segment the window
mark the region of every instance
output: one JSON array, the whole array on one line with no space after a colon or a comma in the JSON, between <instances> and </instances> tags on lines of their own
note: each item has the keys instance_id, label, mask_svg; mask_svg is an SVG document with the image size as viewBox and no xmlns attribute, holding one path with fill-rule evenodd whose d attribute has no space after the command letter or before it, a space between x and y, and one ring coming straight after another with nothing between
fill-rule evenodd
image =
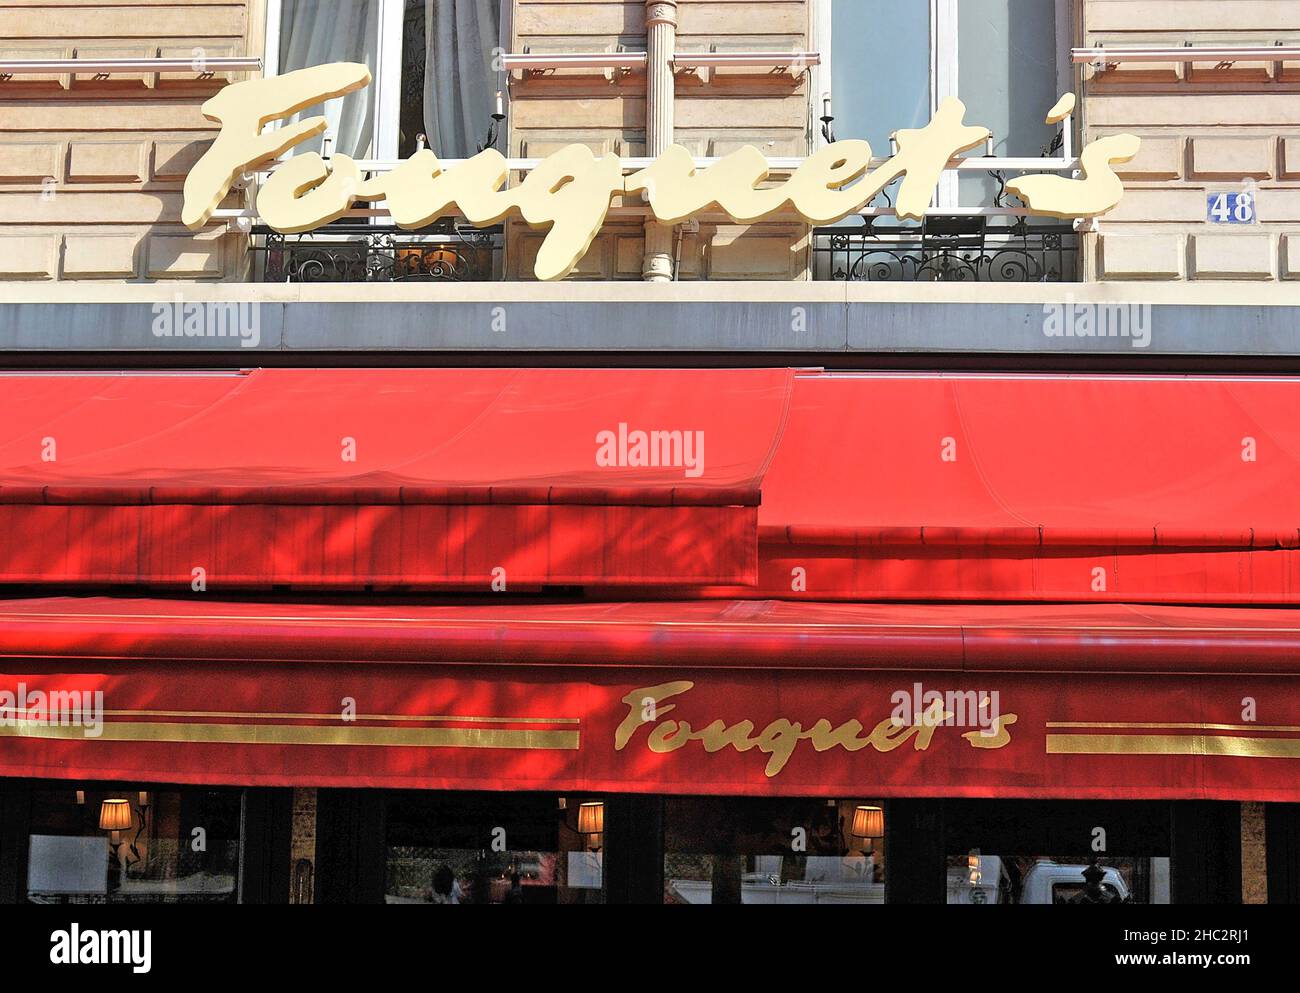
<instances>
[{"instance_id":1,"label":"window","mask_svg":"<svg viewBox=\"0 0 1300 993\"><path fill-rule=\"evenodd\" d=\"M1166 857L1122 858L1108 857L1094 860L1078 857L1008 857L972 852L947 858L947 903L960 905L979 904L1065 904L1087 902L1166 904L1170 903L1170 859Z\"/></svg>"},{"instance_id":2,"label":"window","mask_svg":"<svg viewBox=\"0 0 1300 993\"><path fill-rule=\"evenodd\" d=\"M604 802L597 797L564 798L542 794L393 792L385 794L385 902L390 903L476 904L583 904L604 902Z\"/></svg>"},{"instance_id":3,"label":"window","mask_svg":"<svg viewBox=\"0 0 1300 993\"><path fill-rule=\"evenodd\" d=\"M95 903L232 903L238 901L243 816L242 793L236 789L124 787L79 789L71 783L67 787L34 791L28 843L27 898L32 903L82 904Z\"/></svg>"},{"instance_id":4,"label":"window","mask_svg":"<svg viewBox=\"0 0 1300 993\"><path fill-rule=\"evenodd\" d=\"M967 106L966 121L987 126L994 134L994 155L1001 157L1038 157L1051 147L1056 129L1043 124L1046 113L1069 87L1069 0L818 0L817 17L824 62L815 86L821 95L831 97L837 138L867 138L878 156L889 154L889 135L896 130L925 125L944 98L959 96ZM943 176L937 196L938 207L990 207L997 190L997 180L981 170Z\"/></svg>"},{"instance_id":5,"label":"window","mask_svg":"<svg viewBox=\"0 0 1300 993\"><path fill-rule=\"evenodd\" d=\"M961 0L957 27L958 69L957 93L968 107L968 120L987 126L994 134L994 155L1001 157L1036 157L1049 151L1057 128L1045 125L1044 118L1063 90L1057 80L1056 5L1042 0ZM966 172L959 177L959 203L965 207L992 203L998 188L995 179L984 172Z\"/></svg>"},{"instance_id":6,"label":"window","mask_svg":"<svg viewBox=\"0 0 1300 993\"><path fill-rule=\"evenodd\" d=\"M504 46L506 5L500 0L269 0L266 58L268 76L334 61L362 61L371 67L373 82L367 89L326 103L323 112L329 121L334 150L359 159L392 160L413 154L420 134L442 159L471 157L484 144L496 105L494 93L505 89L504 75L496 70L496 55ZM321 139L298 146L297 151L321 149ZM305 117L322 113L320 108L307 108Z\"/></svg>"},{"instance_id":7,"label":"window","mask_svg":"<svg viewBox=\"0 0 1300 993\"><path fill-rule=\"evenodd\" d=\"M876 156L888 155L890 135L897 129L922 127L932 116L930 57L930 12L927 0L824 0L832 14L832 86L836 136L840 138L861 138L869 141Z\"/></svg>"},{"instance_id":8,"label":"window","mask_svg":"<svg viewBox=\"0 0 1300 993\"><path fill-rule=\"evenodd\" d=\"M884 903L885 895L884 806L878 801L756 799L752 798L673 798L666 801L664 816L664 903L675 905L724 903L748 905L789 904L847 905Z\"/></svg>"}]
</instances>

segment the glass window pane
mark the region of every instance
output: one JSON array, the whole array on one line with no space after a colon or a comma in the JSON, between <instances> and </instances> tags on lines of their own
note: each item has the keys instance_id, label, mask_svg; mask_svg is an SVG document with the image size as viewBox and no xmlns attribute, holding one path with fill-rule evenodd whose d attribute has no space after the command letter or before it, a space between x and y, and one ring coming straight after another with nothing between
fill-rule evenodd
<instances>
[{"instance_id":1,"label":"glass window pane","mask_svg":"<svg viewBox=\"0 0 1300 993\"><path fill-rule=\"evenodd\" d=\"M1140 858L1106 857L1093 863L1077 857L1020 857L987 855L977 852L947 857L947 903L960 905L979 904L1040 904L1105 903L1166 904L1170 901L1170 859L1166 857L1146 857Z\"/></svg>"},{"instance_id":2,"label":"glass window pane","mask_svg":"<svg viewBox=\"0 0 1300 993\"><path fill-rule=\"evenodd\" d=\"M960 0L958 42L959 53L958 92L967 108L966 122L988 127L994 134L994 154L1003 157L1037 157L1049 146L1057 128L1047 126L1043 120L1058 98L1055 20L1055 4L1044 0ZM997 182L984 172L965 172L959 180L962 206L990 206L997 192Z\"/></svg>"},{"instance_id":3,"label":"glass window pane","mask_svg":"<svg viewBox=\"0 0 1300 993\"><path fill-rule=\"evenodd\" d=\"M328 63L346 61L367 63L375 75L378 56L378 25L380 0L283 0L280 43L280 73ZM341 98L328 101L322 106L308 108L291 120L324 114L336 136L334 151L357 158L367 158L372 152L375 111L376 87L373 81L370 86ZM321 138L297 145L295 153L321 150Z\"/></svg>"},{"instance_id":4,"label":"glass window pane","mask_svg":"<svg viewBox=\"0 0 1300 993\"><path fill-rule=\"evenodd\" d=\"M779 904L851 905L883 903L885 878L884 809L880 802L860 800L726 798L671 798L666 801L664 819L664 902L671 905L720 904L766 905Z\"/></svg>"},{"instance_id":5,"label":"glass window pane","mask_svg":"<svg viewBox=\"0 0 1300 993\"><path fill-rule=\"evenodd\" d=\"M598 800L565 798L536 794L419 793L394 792L386 795L385 894L386 903L481 904L571 904L604 902L603 848L603 803Z\"/></svg>"},{"instance_id":6,"label":"glass window pane","mask_svg":"<svg viewBox=\"0 0 1300 993\"><path fill-rule=\"evenodd\" d=\"M836 138L868 139L876 156L889 156L889 135L896 130L924 126L930 118L930 41L929 4L923 0L832 0L832 46L833 108ZM822 116L819 103L816 116Z\"/></svg>"},{"instance_id":7,"label":"glass window pane","mask_svg":"<svg viewBox=\"0 0 1300 993\"><path fill-rule=\"evenodd\" d=\"M187 789L158 791L133 787L110 790L78 789L71 784L67 789L37 791L33 796L27 879L28 901L35 903L228 903L237 901L240 852L242 802L240 790Z\"/></svg>"}]
</instances>

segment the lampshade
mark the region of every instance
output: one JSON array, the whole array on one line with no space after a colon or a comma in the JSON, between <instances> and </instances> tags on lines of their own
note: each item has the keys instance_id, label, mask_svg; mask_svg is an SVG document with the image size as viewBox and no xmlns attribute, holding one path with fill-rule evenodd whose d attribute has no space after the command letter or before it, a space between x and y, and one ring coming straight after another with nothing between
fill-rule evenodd
<instances>
[{"instance_id":1,"label":"lampshade","mask_svg":"<svg viewBox=\"0 0 1300 993\"><path fill-rule=\"evenodd\" d=\"M99 828L106 831L115 830L129 830L133 822L133 814L128 801L124 799L107 799L102 802L99 820Z\"/></svg>"},{"instance_id":2,"label":"lampshade","mask_svg":"<svg viewBox=\"0 0 1300 993\"><path fill-rule=\"evenodd\" d=\"M882 808L875 806L857 806L855 813L852 828L852 836L863 838L879 838L884 836L884 818Z\"/></svg>"},{"instance_id":3,"label":"lampshade","mask_svg":"<svg viewBox=\"0 0 1300 993\"><path fill-rule=\"evenodd\" d=\"M593 801L581 803L578 814L578 833L585 835L603 834L603 821L604 807L603 802Z\"/></svg>"}]
</instances>

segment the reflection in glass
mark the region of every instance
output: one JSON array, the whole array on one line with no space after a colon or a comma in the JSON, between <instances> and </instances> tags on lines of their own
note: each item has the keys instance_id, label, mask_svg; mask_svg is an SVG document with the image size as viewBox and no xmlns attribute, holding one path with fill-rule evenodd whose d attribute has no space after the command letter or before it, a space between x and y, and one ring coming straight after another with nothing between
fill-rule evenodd
<instances>
[{"instance_id":1,"label":"reflection in glass","mask_svg":"<svg viewBox=\"0 0 1300 993\"><path fill-rule=\"evenodd\" d=\"M563 904L604 902L603 853L599 851L601 835L590 828L603 825L603 806L596 801L563 802L556 796L533 794L422 793L406 792L386 795L386 903L481 904ZM585 822L578 821L585 809Z\"/></svg>"},{"instance_id":2,"label":"reflection in glass","mask_svg":"<svg viewBox=\"0 0 1300 993\"><path fill-rule=\"evenodd\" d=\"M136 788L107 791L70 789L37 791L33 797L27 873L28 901L35 903L223 903L237 900L242 803L240 790L187 789L149 792Z\"/></svg>"},{"instance_id":3,"label":"reflection in glass","mask_svg":"<svg viewBox=\"0 0 1300 993\"><path fill-rule=\"evenodd\" d=\"M874 158L888 158L891 154L890 136L899 129L923 127L930 120L932 107L930 76L930 5L925 2L900 3L895 0L832 0L832 107L836 139L866 139L871 145ZM895 199L899 181L892 183L873 205L884 207ZM850 217L843 224L860 224L857 218ZM819 101L815 116L820 117L823 108Z\"/></svg>"},{"instance_id":4,"label":"reflection in glass","mask_svg":"<svg viewBox=\"0 0 1300 993\"><path fill-rule=\"evenodd\" d=\"M892 0L832 0L832 48L833 104L836 138L868 139L876 156L888 157L890 136L895 130L925 126L931 116L929 3Z\"/></svg>"},{"instance_id":5,"label":"reflection in glass","mask_svg":"<svg viewBox=\"0 0 1300 993\"><path fill-rule=\"evenodd\" d=\"M742 798L671 798L666 801L664 827L665 904L859 904L884 902L884 837L857 836L855 828L883 831L883 809L879 821L872 816L858 817L858 808L882 808L859 800L798 800Z\"/></svg>"},{"instance_id":6,"label":"reflection in glass","mask_svg":"<svg viewBox=\"0 0 1300 993\"><path fill-rule=\"evenodd\" d=\"M960 0L958 27L958 92L967 108L967 121L988 127L994 134L994 154L1000 157L1038 157L1050 144L1056 129L1045 124L1046 113L1058 99L1055 21L1055 4L1034 0ZM960 201L963 206L991 206L998 189L996 180L985 172L967 171L959 176Z\"/></svg>"},{"instance_id":7,"label":"reflection in glass","mask_svg":"<svg viewBox=\"0 0 1300 993\"><path fill-rule=\"evenodd\" d=\"M971 852L964 855L949 856L947 860L947 904L1064 904L1082 902L1165 904L1170 903L1170 859L1166 857L1144 858L1102 858L1094 860L1076 857L1010 857Z\"/></svg>"}]
</instances>

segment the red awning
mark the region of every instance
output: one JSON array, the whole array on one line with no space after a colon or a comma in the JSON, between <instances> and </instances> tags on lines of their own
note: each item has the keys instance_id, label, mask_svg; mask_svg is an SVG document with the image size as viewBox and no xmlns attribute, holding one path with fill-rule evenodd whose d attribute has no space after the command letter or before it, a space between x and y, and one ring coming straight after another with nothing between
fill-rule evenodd
<instances>
[{"instance_id":1,"label":"red awning","mask_svg":"<svg viewBox=\"0 0 1300 993\"><path fill-rule=\"evenodd\" d=\"M203 568L209 588L487 589L500 567L511 591L580 584L593 596L626 599L638 586L673 595L831 600L945 600L1277 604L1300 603L1300 518L1290 497L1300 483L1300 378L865 374L657 370L276 370L237 375L0 376L0 536L0 583L191 587L194 568ZM597 433L628 431L702 432L705 459L699 477L682 465L638 466L619 442L613 465L597 464ZM349 438L356 442L356 462L343 460Z\"/></svg>"},{"instance_id":2,"label":"red awning","mask_svg":"<svg viewBox=\"0 0 1300 993\"><path fill-rule=\"evenodd\" d=\"M1300 490L1300 378L1058 375L821 374L798 377L785 434L766 480L760 516L760 583L753 595L791 596L793 570L802 570L804 595L811 599L986 600L1205 603L1295 603L1300 599L1300 512L1292 495Z\"/></svg>"},{"instance_id":3,"label":"red awning","mask_svg":"<svg viewBox=\"0 0 1300 993\"><path fill-rule=\"evenodd\" d=\"M0 530L0 583L191 584L198 568L211 588L287 585L334 587L390 586L530 589L545 584L650 585L753 584L756 573L756 512L760 484L784 423L793 374L786 370L680 372L576 370L261 370L239 375L13 375L0 377Z\"/></svg>"},{"instance_id":4,"label":"red awning","mask_svg":"<svg viewBox=\"0 0 1300 993\"><path fill-rule=\"evenodd\" d=\"M1300 610L1115 605L950 605L807 603L709 600L663 602L463 605L379 605L363 602L269 604L232 601L53 597L0 602L0 658L292 663L309 662L419 663L527 666L702 666L717 668L939 669L949 671L1106 671L1155 674L1300 673Z\"/></svg>"},{"instance_id":5,"label":"red awning","mask_svg":"<svg viewBox=\"0 0 1300 993\"><path fill-rule=\"evenodd\" d=\"M1300 548L1300 513L1289 495L1300 489L1300 378L1005 374L889 374L800 375L785 436L766 482L760 522L766 532L791 534L797 540L849 537L879 546L1062 547L1096 544L1142 547Z\"/></svg>"},{"instance_id":6,"label":"red awning","mask_svg":"<svg viewBox=\"0 0 1300 993\"><path fill-rule=\"evenodd\" d=\"M292 604L54 598L0 603L0 775L234 784L718 793L1170 798L1300 801L1300 617L1293 611L1190 608L828 605L743 602L456 606ZM41 720L40 701L86 702L103 692L95 724ZM953 717L931 727L891 725L900 698L924 710L930 691Z\"/></svg>"}]
</instances>

